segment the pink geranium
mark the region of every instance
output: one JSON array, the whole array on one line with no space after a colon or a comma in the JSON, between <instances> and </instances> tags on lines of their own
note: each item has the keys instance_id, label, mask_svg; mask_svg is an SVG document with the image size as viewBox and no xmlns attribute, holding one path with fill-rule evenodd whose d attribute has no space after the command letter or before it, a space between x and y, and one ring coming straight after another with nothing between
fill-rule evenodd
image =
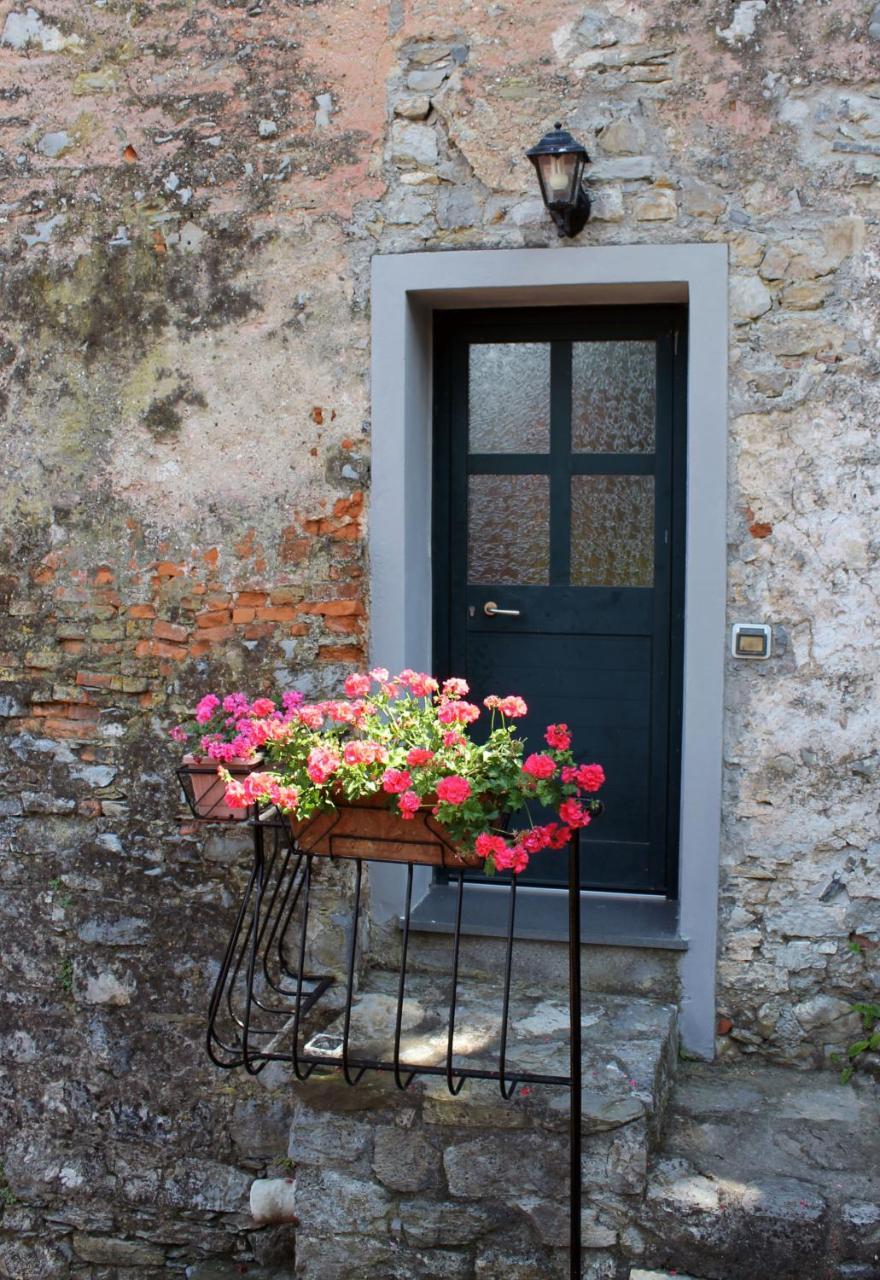
<instances>
[{"instance_id":1,"label":"pink geranium","mask_svg":"<svg viewBox=\"0 0 880 1280\"><path fill-rule=\"evenodd\" d=\"M216 709L221 705L219 700L214 694L207 694L198 703L195 709L195 718L198 723L203 725L210 721Z\"/></svg>"},{"instance_id":2,"label":"pink geranium","mask_svg":"<svg viewBox=\"0 0 880 1280\"><path fill-rule=\"evenodd\" d=\"M442 693L445 698L451 699L462 698L469 692L469 685L465 680L457 677L451 677L445 681L442 687Z\"/></svg>"},{"instance_id":3,"label":"pink geranium","mask_svg":"<svg viewBox=\"0 0 880 1280\"><path fill-rule=\"evenodd\" d=\"M341 758L335 751L324 747L316 747L311 750L308 756L306 770L311 781L318 785L323 784L334 774L341 764Z\"/></svg>"},{"instance_id":4,"label":"pink geranium","mask_svg":"<svg viewBox=\"0 0 880 1280\"><path fill-rule=\"evenodd\" d=\"M591 818L579 801L573 798L568 798L560 805L558 811L560 819L570 827L575 829L587 826L590 822Z\"/></svg>"},{"instance_id":5,"label":"pink geranium","mask_svg":"<svg viewBox=\"0 0 880 1280\"><path fill-rule=\"evenodd\" d=\"M344 683L345 694L350 698L358 698L366 696L370 690L372 682L370 676L362 674L352 674L347 677Z\"/></svg>"},{"instance_id":6,"label":"pink geranium","mask_svg":"<svg viewBox=\"0 0 880 1280\"><path fill-rule=\"evenodd\" d=\"M382 779L382 789L389 794L399 794L405 792L411 787L412 779L408 771L391 768L385 770Z\"/></svg>"},{"instance_id":7,"label":"pink geranium","mask_svg":"<svg viewBox=\"0 0 880 1280\"><path fill-rule=\"evenodd\" d=\"M512 870L515 874L519 874L526 869L529 863L529 855L521 845L507 846L499 853L495 855L495 866L498 871Z\"/></svg>"},{"instance_id":8,"label":"pink geranium","mask_svg":"<svg viewBox=\"0 0 880 1280\"><path fill-rule=\"evenodd\" d=\"M274 701L268 698L256 698L250 708L250 714L255 717L265 717L274 713L276 709L276 705Z\"/></svg>"},{"instance_id":9,"label":"pink geranium","mask_svg":"<svg viewBox=\"0 0 880 1280\"><path fill-rule=\"evenodd\" d=\"M525 716L528 710L527 705L521 697L513 695L509 695L499 701L498 708L505 717L510 718L519 718Z\"/></svg>"},{"instance_id":10,"label":"pink geranium","mask_svg":"<svg viewBox=\"0 0 880 1280\"><path fill-rule=\"evenodd\" d=\"M545 735L545 740L551 748L559 750L567 750L571 744L571 734L567 724L562 723L548 726Z\"/></svg>"},{"instance_id":11,"label":"pink geranium","mask_svg":"<svg viewBox=\"0 0 880 1280\"><path fill-rule=\"evenodd\" d=\"M421 806L421 801L419 795L413 790L408 790L399 795L398 800L398 807L402 817L408 820L412 820Z\"/></svg>"},{"instance_id":12,"label":"pink geranium","mask_svg":"<svg viewBox=\"0 0 880 1280\"><path fill-rule=\"evenodd\" d=\"M524 772L536 779L542 780L552 778L556 770L556 764L550 755L542 753L533 753L527 757L522 766Z\"/></svg>"},{"instance_id":13,"label":"pink geranium","mask_svg":"<svg viewBox=\"0 0 880 1280\"><path fill-rule=\"evenodd\" d=\"M479 708L469 702L461 700L442 700L437 713L437 718L443 724L469 724L479 718L480 712Z\"/></svg>"},{"instance_id":14,"label":"pink geranium","mask_svg":"<svg viewBox=\"0 0 880 1280\"><path fill-rule=\"evenodd\" d=\"M407 765L411 767L420 767L428 764L434 759L435 753L430 750L414 747L407 753L406 760Z\"/></svg>"},{"instance_id":15,"label":"pink geranium","mask_svg":"<svg viewBox=\"0 0 880 1280\"><path fill-rule=\"evenodd\" d=\"M485 859L490 857L495 858L507 848L506 840L501 836L489 833L481 833L475 841L475 852Z\"/></svg>"},{"instance_id":16,"label":"pink geranium","mask_svg":"<svg viewBox=\"0 0 880 1280\"><path fill-rule=\"evenodd\" d=\"M301 706L296 713L296 717L302 724L311 729L318 730L323 726L324 720L324 713L321 707L307 704Z\"/></svg>"},{"instance_id":17,"label":"pink geranium","mask_svg":"<svg viewBox=\"0 0 880 1280\"><path fill-rule=\"evenodd\" d=\"M467 779L458 775L450 775L443 778L437 783L436 792L440 801L454 805L459 805L465 802L472 793L470 784Z\"/></svg>"}]
</instances>

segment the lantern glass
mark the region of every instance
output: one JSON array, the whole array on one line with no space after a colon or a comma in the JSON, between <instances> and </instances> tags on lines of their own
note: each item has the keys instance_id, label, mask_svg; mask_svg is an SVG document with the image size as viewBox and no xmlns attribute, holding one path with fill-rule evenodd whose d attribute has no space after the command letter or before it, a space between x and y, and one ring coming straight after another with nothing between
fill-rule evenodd
<instances>
[{"instance_id":1,"label":"lantern glass","mask_svg":"<svg viewBox=\"0 0 880 1280\"><path fill-rule=\"evenodd\" d=\"M564 153L560 154L547 154L536 157L540 180L544 190L545 199L548 204L572 204L576 199L581 164L579 155L575 153Z\"/></svg>"}]
</instances>

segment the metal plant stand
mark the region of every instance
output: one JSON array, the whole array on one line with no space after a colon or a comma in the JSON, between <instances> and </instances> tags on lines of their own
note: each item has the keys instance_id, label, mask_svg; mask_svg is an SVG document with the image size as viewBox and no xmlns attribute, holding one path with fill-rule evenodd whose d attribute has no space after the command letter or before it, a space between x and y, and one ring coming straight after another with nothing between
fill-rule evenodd
<instances>
[{"instance_id":1,"label":"metal plant stand","mask_svg":"<svg viewBox=\"0 0 880 1280\"><path fill-rule=\"evenodd\" d=\"M570 1093L570 1277L581 1280L581 1130L582 1110L579 831L568 845L569 972L570 1055L567 1075L518 1070L508 1065L508 1021L515 936L517 878L509 876L509 904L503 977L500 1049L496 1067L454 1065L454 1047L465 878L464 870L452 870L449 877L457 889L445 1061L429 1064L407 1062L400 1054L409 951L414 866L400 859L407 873L393 1045L390 1058L363 1056L350 1042L363 880L363 859L356 858L340 1036L316 1035L302 1045L303 1022L337 981L333 976L305 973L315 854L297 846L287 822L273 809L249 812L248 824L253 835L253 866L210 1001L206 1045L212 1061L224 1069L241 1067L256 1076L270 1061L290 1064L297 1079L304 1082L318 1066L338 1069L352 1087L369 1071L392 1073L397 1088L405 1091L418 1076L441 1077L454 1097L469 1079L497 1081L502 1097L510 1101L519 1085L567 1086ZM340 1007L334 999L330 1012L339 1019ZM601 803L593 801L593 812L601 812Z\"/></svg>"}]
</instances>

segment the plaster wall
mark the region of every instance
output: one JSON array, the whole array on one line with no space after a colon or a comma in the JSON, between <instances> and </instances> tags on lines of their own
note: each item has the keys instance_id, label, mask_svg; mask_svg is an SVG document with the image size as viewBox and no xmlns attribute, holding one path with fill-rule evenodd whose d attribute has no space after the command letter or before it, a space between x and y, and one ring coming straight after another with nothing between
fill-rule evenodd
<instances>
[{"instance_id":1,"label":"plaster wall","mask_svg":"<svg viewBox=\"0 0 880 1280\"><path fill-rule=\"evenodd\" d=\"M582 245L726 243L730 258L728 616L773 621L777 651L768 664L727 664L719 978L720 1052L814 1065L851 1036L850 1002L876 989L880 937L877 877L877 222L880 205L880 17L862 0L680 4L375 1L0 3L0 407L5 415L0 713L6 726L2 783L3 1049L17 1076L1 1093L5 1191L0 1270L11 1277L172 1273L213 1256L275 1265L288 1245L249 1231L245 1192L253 1174L283 1170L285 1079L233 1080L208 1069L199 1044L204 997L241 880L237 839L181 828L171 797L168 727L205 687L296 685L318 694L363 660L367 619L370 422L368 283L374 253L534 247L565 254L539 203L522 149L560 116L589 145L594 213Z\"/></svg>"}]
</instances>

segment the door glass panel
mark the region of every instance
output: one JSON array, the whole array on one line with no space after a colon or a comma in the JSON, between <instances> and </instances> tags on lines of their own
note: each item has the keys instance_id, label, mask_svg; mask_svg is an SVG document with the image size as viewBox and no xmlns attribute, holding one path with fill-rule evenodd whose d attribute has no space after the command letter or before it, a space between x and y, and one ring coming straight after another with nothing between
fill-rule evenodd
<instances>
[{"instance_id":1,"label":"door glass panel","mask_svg":"<svg viewBox=\"0 0 880 1280\"><path fill-rule=\"evenodd\" d=\"M537 475L474 475L469 478L468 516L468 577L471 584L508 584L538 585L547 584L549 579L549 477Z\"/></svg>"},{"instance_id":2,"label":"door glass panel","mask_svg":"<svg viewBox=\"0 0 880 1280\"><path fill-rule=\"evenodd\" d=\"M550 345L546 343L471 344L469 351L469 448L471 453L548 453L550 437Z\"/></svg>"},{"instance_id":3,"label":"door glass panel","mask_svg":"<svg viewBox=\"0 0 880 1280\"><path fill-rule=\"evenodd\" d=\"M655 400L656 396L655 343L646 341L574 342L572 354L572 448L578 452L613 453L649 453L655 450Z\"/></svg>"},{"instance_id":4,"label":"door glass panel","mask_svg":"<svg viewBox=\"0 0 880 1280\"><path fill-rule=\"evenodd\" d=\"M571 585L592 586L651 587L654 579L654 476L620 476L586 475L572 477Z\"/></svg>"}]
</instances>

